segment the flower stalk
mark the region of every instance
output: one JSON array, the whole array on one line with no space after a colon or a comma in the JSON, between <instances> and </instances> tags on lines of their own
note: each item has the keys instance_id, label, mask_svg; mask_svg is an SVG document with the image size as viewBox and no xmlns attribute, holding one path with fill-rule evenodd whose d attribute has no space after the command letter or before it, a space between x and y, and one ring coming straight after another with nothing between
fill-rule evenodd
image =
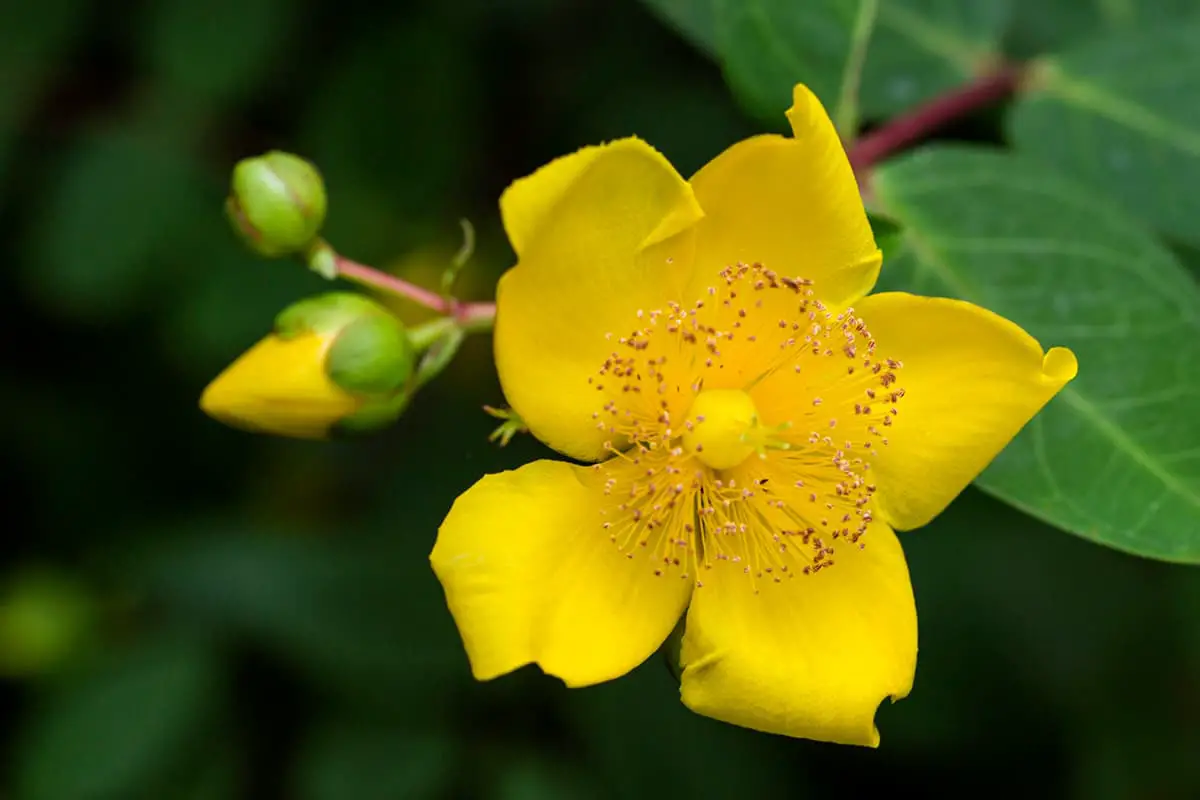
<instances>
[{"instance_id":1,"label":"flower stalk","mask_svg":"<svg viewBox=\"0 0 1200 800\"><path fill-rule=\"evenodd\" d=\"M407 299L417 304L453 319L465 330L472 332L490 330L494 321L496 304L488 302L462 302L450 297L446 297L370 266L359 263L339 255L336 259L337 276L362 286Z\"/></svg>"},{"instance_id":2,"label":"flower stalk","mask_svg":"<svg viewBox=\"0 0 1200 800\"><path fill-rule=\"evenodd\" d=\"M907 146L918 142L942 126L1005 98L1014 92L1020 83L1023 71L1020 65L1004 64L993 71L984 74L966 85L935 98L910 112L898 116L878 129L859 139L847 152L854 172L862 174L881 161Z\"/></svg>"}]
</instances>

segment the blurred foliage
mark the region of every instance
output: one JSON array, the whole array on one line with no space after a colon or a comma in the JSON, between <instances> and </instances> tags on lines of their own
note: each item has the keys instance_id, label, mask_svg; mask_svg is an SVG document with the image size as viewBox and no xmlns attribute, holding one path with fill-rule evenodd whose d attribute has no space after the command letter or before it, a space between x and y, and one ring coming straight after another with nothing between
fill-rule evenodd
<instances>
[{"instance_id":1,"label":"blurred foliage","mask_svg":"<svg viewBox=\"0 0 1200 800\"><path fill-rule=\"evenodd\" d=\"M1200 132L1193 0L1141 4L1084 0L743 0L368 2L364 0L166 0L113 9L95 0L0 4L0 224L5 234L5 444L15 530L0 566L0 796L17 800L503 798L853 796L883 790L1089 799L1200 796L1200 572L1127 555L1056 531L1038 518L1111 546L1181 561L1200 561L1200 432L1192 409L1200 392L1195 191ZM258 260L237 244L221 213L232 163L276 146L319 163L331 193L327 236L347 254L433 287L469 216L480 233L478 252L458 286L465 299L485 299L510 258L494 205L507 182L582 144L637 132L688 174L739 137L780 128L791 82L808 81L831 108L875 126L1009 58L1034 58L1030 82L1009 107L944 131L944 142L883 165L870 182L890 286L973 297L1081 356L1081 378L982 478L932 525L905 538L922 623L922 654L912 697L879 710L884 747L870 752L764 736L689 714L657 658L615 683L573 692L529 669L484 685L473 682L427 555L445 509L478 476L546 455L528 436L500 451L485 440L495 423L479 406L502 403L486 337L475 337L390 432L366 441L317 444L243 435L203 418L195 404L204 383L267 331L280 308L329 285L299 267ZM865 10L875 14L856 92L852 28ZM393 304L410 324L428 313Z\"/></svg>"}]
</instances>

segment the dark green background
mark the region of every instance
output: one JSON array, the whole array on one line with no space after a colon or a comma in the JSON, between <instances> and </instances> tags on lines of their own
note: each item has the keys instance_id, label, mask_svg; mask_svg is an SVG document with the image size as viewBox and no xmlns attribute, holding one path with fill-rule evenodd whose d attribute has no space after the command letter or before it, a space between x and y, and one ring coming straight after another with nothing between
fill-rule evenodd
<instances>
[{"instance_id":1,"label":"dark green background","mask_svg":"<svg viewBox=\"0 0 1200 800\"><path fill-rule=\"evenodd\" d=\"M202 416L195 403L207 380L262 335L281 306L327 286L291 263L259 261L241 250L220 216L229 167L237 158L279 146L316 160L331 192L328 237L347 254L433 283L466 215L480 231L480 249L463 281L464 293L483 300L510 259L494 203L508 181L582 145L636 132L659 147L685 174L757 127L740 112L717 69L633 0L411 2L235 0L104 3L94 0L0 2L0 228L3 232L4 434L8 534L0 560L0 798L26 800L270 798L380 800L387 798L838 797L897 791L1086 798L1189 798L1200 794L1200 572L1132 558L1052 530L971 489L931 527L905 536L921 620L921 654L913 696L879 712L883 746L875 752L758 735L690 715L658 658L615 684L571 692L530 670L484 685L474 684L427 559L439 521L455 497L481 475L548 454L526 436L502 451L485 440L494 423L479 406L502 403L485 337L477 337L392 431L369 440L318 445L238 434ZM978 139L998 136L994 115L985 114L945 134Z\"/></svg>"}]
</instances>

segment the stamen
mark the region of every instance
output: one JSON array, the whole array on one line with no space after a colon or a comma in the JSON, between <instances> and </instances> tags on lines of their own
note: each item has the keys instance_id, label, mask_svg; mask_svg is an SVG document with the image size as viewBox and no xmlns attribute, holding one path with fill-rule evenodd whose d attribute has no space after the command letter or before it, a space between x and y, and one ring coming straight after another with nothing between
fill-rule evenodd
<instances>
[{"instance_id":1,"label":"stamen","mask_svg":"<svg viewBox=\"0 0 1200 800\"><path fill-rule=\"evenodd\" d=\"M639 309L631 316L632 330L607 334L614 348L589 381L600 397L593 420L608 437L609 459L595 467L606 502L599 524L628 560L645 561L655 575L689 580L702 587L706 570L726 569L749 577L756 589L832 567L841 549L861 550L869 539L875 485L867 480L871 457L886 444L905 390L896 385L901 362L879 357L867 324L850 309L835 311L817 300L811 280L784 277L758 264L736 264L721 271L701 299L667 303L662 309Z\"/></svg>"}]
</instances>

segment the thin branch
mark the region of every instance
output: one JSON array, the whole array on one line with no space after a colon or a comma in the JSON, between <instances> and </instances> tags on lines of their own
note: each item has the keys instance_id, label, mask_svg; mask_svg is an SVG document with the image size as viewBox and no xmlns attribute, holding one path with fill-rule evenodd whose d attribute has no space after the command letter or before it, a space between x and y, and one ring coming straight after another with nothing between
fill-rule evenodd
<instances>
[{"instance_id":1,"label":"thin branch","mask_svg":"<svg viewBox=\"0 0 1200 800\"><path fill-rule=\"evenodd\" d=\"M413 301L417 304L441 314L452 317L466 329L481 330L489 328L495 316L495 304L484 302L464 303L441 295L374 268L338 255L334 259L338 276L362 285Z\"/></svg>"},{"instance_id":2,"label":"thin branch","mask_svg":"<svg viewBox=\"0 0 1200 800\"><path fill-rule=\"evenodd\" d=\"M882 127L863 137L850 149L849 158L856 173L863 172L890 155L922 139L943 125L1005 98L1014 92L1020 81L1022 71L1019 65L1003 65L995 71L982 76L964 87L936 98L908 113L898 116Z\"/></svg>"}]
</instances>

